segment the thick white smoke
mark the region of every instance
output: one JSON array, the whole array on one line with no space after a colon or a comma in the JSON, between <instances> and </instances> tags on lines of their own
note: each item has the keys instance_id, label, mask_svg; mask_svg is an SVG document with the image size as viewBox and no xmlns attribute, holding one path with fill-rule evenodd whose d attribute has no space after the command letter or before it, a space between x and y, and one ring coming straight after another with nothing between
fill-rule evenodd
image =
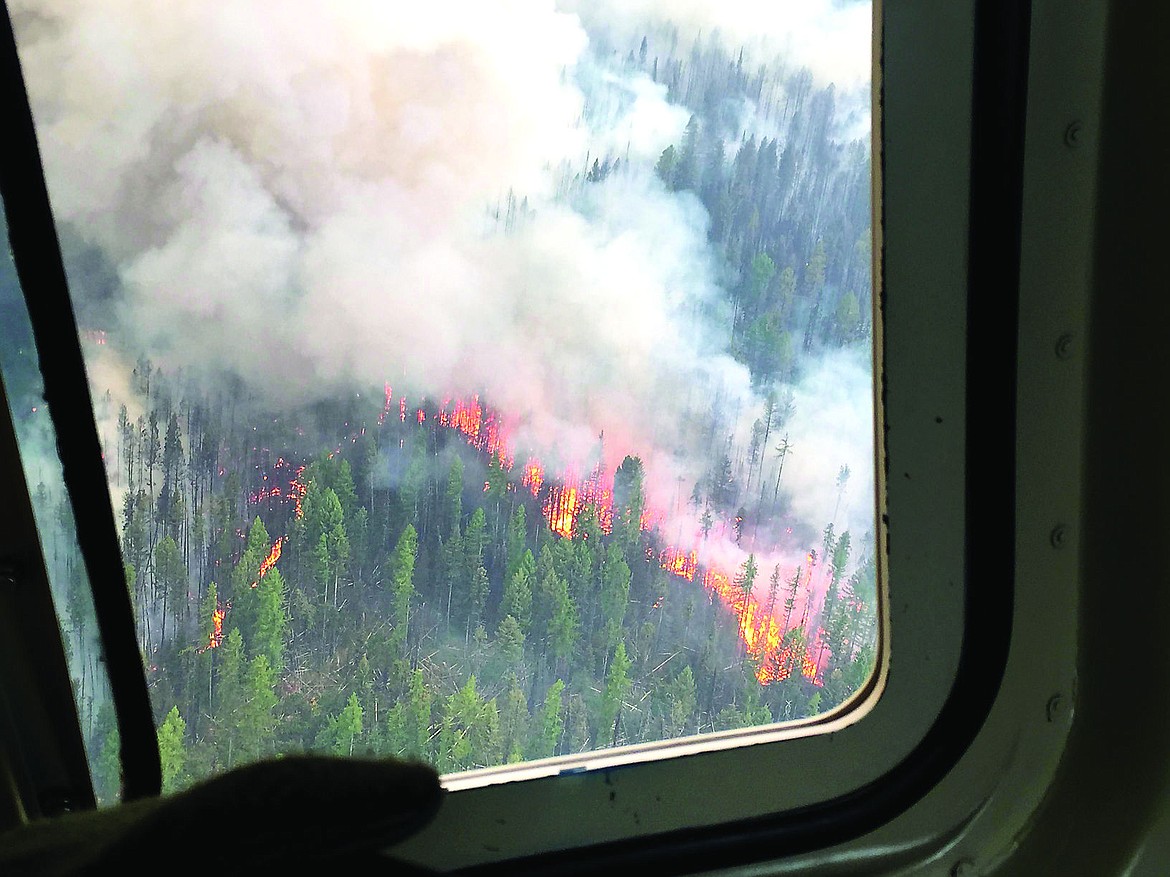
<instances>
[{"instance_id":1,"label":"thick white smoke","mask_svg":"<svg viewBox=\"0 0 1170 877\"><path fill-rule=\"evenodd\" d=\"M708 317L722 300L706 240L708 218L697 198L667 192L652 171L664 147L679 142L690 114L643 74L606 72L588 60L587 10L552 0L434 0L426 4L368 2L252 2L17 0L13 9L56 216L117 267L119 338L166 365L237 375L276 405L297 405L346 389L382 386L440 397L476 393L521 421L520 440L580 463L595 451L601 430L611 465L627 452L643 455L659 506L679 507L680 480L692 486L706 467L690 432L716 399L736 422L726 427L742 444L762 405ZM855 469L849 493L869 509L870 419L868 378L843 359L811 371L811 388L797 392L791 488L800 514L827 521L826 495L841 464ZM773 28L772 47L845 83L868 75L868 8L828 3L759 5L695 0L669 6L670 18L696 32L716 21L732 39L755 39L759 28ZM593 156L622 158L624 170L578 191L571 203L560 195ZM630 20L660 14L662 3L620 4ZM813 7L828 16L799 41L791 36ZM86 278L70 278L83 295Z\"/></svg>"}]
</instances>

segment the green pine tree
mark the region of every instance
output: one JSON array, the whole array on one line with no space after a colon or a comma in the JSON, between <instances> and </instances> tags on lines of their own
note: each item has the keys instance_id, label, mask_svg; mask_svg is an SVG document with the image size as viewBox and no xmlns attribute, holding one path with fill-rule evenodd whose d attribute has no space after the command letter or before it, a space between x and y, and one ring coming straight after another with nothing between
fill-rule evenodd
<instances>
[{"instance_id":1,"label":"green pine tree","mask_svg":"<svg viewBox=\"0 0 1170 877\"><path fill-rule=\"evenodd\" d=\"M549 689L542 706L532 725L528 748L528 758L535 759L550 757L555 754L564 730L563 693L565 686L562 680L557 679Z\"/></svg>"},{"instance_id":2,"label":"green pine tree","mask_svg":"<svg viewBox=\"0 0 1170 877\"><path fill-rule=\"evenodd\" d=\"M174 792L181 788L185 763L184 739L186 732L186 723L180 716L177 706L173 706L162 724L158 729L157 736L162 772L162 789L164 793Z\"/></svg>"},{"instance_id":3,"label":"green pine tree","mask_svg":"<svg viewBox=\"0 0 1170 877\"><path fill-rule=\"evenodd\" d=\"M601 746L609 745L617 735L617 723L623 703L629 691L631 682L628 674L632 664L627 655L625 643L619 642L611 659L605 679L605 683L596 712L595 738Z\"/></svg>"}]
</instances>

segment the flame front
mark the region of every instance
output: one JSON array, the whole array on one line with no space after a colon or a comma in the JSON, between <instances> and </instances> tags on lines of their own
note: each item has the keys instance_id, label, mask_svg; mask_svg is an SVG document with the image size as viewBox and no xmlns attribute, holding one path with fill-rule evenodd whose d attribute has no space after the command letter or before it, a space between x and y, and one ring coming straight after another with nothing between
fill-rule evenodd
<instances>
[{"instance_id":1,"label":"flame front","mask_svg":"<svg viewBox=\"0 0 1170 877\"><path fill-rule=\"evenodd\" d=\"M702 587L718 596L734 617L746 653L756 665L756 677L762 685L787 680L795 669L815 685L821 686L819 662L810 655L823 653L824 632L819 629L812 641L796 648L784 639L791 629L804 629L808 621L812 576L818 560L816 550L809 551L804 566L808 573L801 584L806 595L801 619L790 619L786 630L775 616L775 605L770 615L751 592L745 592L726 571L713 567L701 569L698 544L689 549L669 544L662 550L647 548L647 559L674 577L691 583L701 578ZM529 455L520 473L520 484L540 502L547 528L565 538L584 537L589 532L581 530L582 514L591 511L599 532L612 534L614 519L613 474L605 471L599 463L584 480L569 470L551 482L541 459ZM461 434L472 448L496 460L505 471L512 471L516 463L505 420L482 405L477 395L468 400L445 400L432 416L423 406L413 409L417 424L433 423ZM294 501L296 518L301 520L308 484L302 481L306 467L298 466L286 489L276 486L253 493L248 500L258 504L271 499ZM261 564L251 588L255 588L281 557L285 537L279 537ZM663 511L645 506L638 525L642 531L654 531L666 518ZM216 648L222 639L222 625L226 607L218 607L213 614L215 629L206 648ZM389 383L385 385L385 403L377 421L383 425L392 410L393 392ZM398 397L399 420L406 422L409 408L405 397ZM283 458L277 459L273 472L290 467ZM491 481L484 483L484 492L491 490ZM741 519L737 517L734 525L737 533ZM665 594L653 605L661 607ZM849 607L860 613L860 604Z\"/></svg>"},{"instance_id":2,"label":"flame front","mask_svg":"<svg viewBox=\"0 0 1170 877\"><path fill-rule=\"evenodd\" d=\"M507 431L498 416L482 407L477 395L468 400L456 400L452 408L450 401L444 403L437 416L440 425L457 431L463 435L469 444L489 457L495 455L506 470L513 469L514 459L506 436ZM543 482L543 470L538 461L534 461L540 469Z\"/></svg>"},{"instance_id":3,"label":"flame front","mask_svg":"<svg viewBox=\"0 0 1170 877\"><path fill-rule=\"evenodd\" d=\"M308 486L301 479L305 470L306 466L299 466L296 473L296 477L290 484L290 494L293 496L295 504L295 515L296 519L302 519L304 514L303 507L303 501L307 492Z\"/></svg>"},{"instance_id":4,"label":"flame front","mask_svg":"<svg viewBox=\"0 0 1170 877\"><path fill-rule=\"evenodd\" d=\"M553 486L544 508L544 515L550 529L565 538L571 538L573 534L578 510L578 489L574 487Z\"/></svg>"},{"instance_id":5,"label":"flame front","mask_svg":"<svg viewBox=\"0 0 1170 877\"><path fill-rule=\"evenodd\" d=\"M698 567L698 558L697 551L693 550L687 554L672 546L662 552L660 559L661 568L678 577L690 581L694 580Z\"/></svg>"},{"instance_id":6,"label":"flame front","mask_svg":"<svg viewBox=\"0 0 1170 877\"><path fill-rule=\"evenodd\" d=\"M384 386L385 399L383 409L379 416L378 421L379 426L383 425L390 412L393 398L393 391L391 385L387 382Z\"/></svg>"},{"instance_id":7,"label":"flame front","mask_svg":"<svg viewBox=\"0 0 1170 877\"><path fill-rule=\"evenodd\" d=\"M810 656L811 648L806 646L798 655L784 640L785 632L774 615L768 615L753 594L744 592L725 571L712 568L703 572L702 586L715 593L734 615L747 654L757 663L756 678L764 685L788 679L794 667L814 685L822 685L817 664ZM592 509L601 533L610 534L613 526L613 478L598 465L584 481L569 471L550 484L542 461L530 455L521 472L521 484L538 500L543 493L542 513L549 530L565 538L579 537L578 526L583 511ZM511 471L515 463L503 419L483 407L477 395L468 400L444 400L434 418L440 426L462 433L469 445L486 454L496 456L504 469ZM699 574L698 550L669 546L656 557L661 567L674 577L693 582ZM644 508L639 524L642 531L649 531L666 518L660 510ZM806 560L809 573L806 590L817 558L814 550ZM427 419L425 409L419 407L415 416L420 425ZM401 418L406 419L406 400L400 400Z\"/></svg>"},{"instance_id":8,"label":"flame front","mask_svg":"<svg viewBox=\"0 0 1170 877\"><path fill-rule=\"evenodd\" d=\"M672 544L658 552L648 548L646 557L674 577L691 583L699 579L705 589L715 594L733 615L746 653L756 665L756 677L762 685L787 680L794 668L815 685L821 686L819 662L810 656L824 650L810 642L796 649L784 639L789 630L805 628L810 608L806 595L802 617L784 629L774 614L767 613L753 594L737 586L733 576L716 567L701 569L698 546L686 549ZM551 482L541 459L529 455L520 474L520 484L539 500L548 529L565 538L581 537L580 527L582 514L591 510L600 533L612 534L614 519L613 475L604 471L599 463L585 480L567 471ZM420 426L430 420L439 426L460 433L471 447L497 461L503 470L511 472L516 464L505 420L482 405L479 398L445 400L431 416L425 407L409 408L405 396L398 397L399 421L406 423L409 411ZM268 499L293 499L297 519L303 518L303 501L309 486L301 480L306 467L300 465L286 490L276 487L254 493L249 499L257 504ZM645 506L638 525L642 531L653 531L667 519L662 510ZM280 537L262 563L253 587L277 564L285 539ZM383 426L393 408L394 394L390 384L385 383L385 401L377 422ZM212 617L216 627L207 648L215 648L222 638L223 608L218 608ZM804 559L808 573L802 585L807 596L817 559L815 549ZM823 631L818 630L815 643L823 643ZM663 604L665 594L654 603L656 609ZM484 482L484 492L490 490L491 482ZM289 465L281 458L276 468ZM738 517L733 525L738 532Z\"/></svg>"},{"instance_id":9,"label":"flame front","mask_svg":"<svg viewBox=\"0 0 1170 877\"><path fill-rule=\"evenodd\" d=\"M534 498L538 498L541 487L544 481L544 471L540 461L533 457L530 457L525 467L522 479L522 485L528 488Z\"/></svg>"},{"instance_id":10,"label":"flame front","mask_svg":"<svg viewBox=\"0 0 1170 877\"><path fill-rule=\"evenodd\" d=\"M212 620L213 628L210 634L208 644L198 651L201 653L216 648L221 644L223 637L223 624L226 613L226 605L217 601L216 607L212 613Z\"/></svg>"},{"instance_id":11,"label":"flame front","mask_svg":"<svg viewBox=\"0 0 1170 877\"><path fill-rule=\"evenodd\" d=\"M276 540L269 553L260 565L256 580L252 582L250 587L254 589L258 587L259 583L272 569L280 558L285 537L281 537Z\"/></svg>"},{"instance_id":12,"label":"flame front","mask_svg":"<svg viewBox=\"0 0 1170 877\"><path fill-rule=\"evenodd\" d=\"M306 466L299 466L288 480L288 485L285 489L278 485L262 488L247 495L249 504L263 505L272 501L287 502L290 498L293 502L297 519L303 517L302 503L307 491L307 485L301 480ZM281 473L288 477L287 473L292 467L283 457L278 457L270 473L262 474L261 482L267 482Z\"/></svg>"}]
</instances>

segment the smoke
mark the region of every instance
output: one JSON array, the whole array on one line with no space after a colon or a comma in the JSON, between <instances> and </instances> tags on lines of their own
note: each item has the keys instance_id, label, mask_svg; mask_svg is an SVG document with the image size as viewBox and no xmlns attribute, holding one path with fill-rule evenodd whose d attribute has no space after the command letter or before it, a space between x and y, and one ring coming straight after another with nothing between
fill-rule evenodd
<instances>
[{"instance_id":1,"label":"smoke","mask_svg":"<svg viewBox=\"0 0 1170 877\"><path fill-rule=\"evenodd\" d=\"M518 442L580 466L601 447L611 468L628 452L645 458L652 501L677 511L708 464L702 432L715 414L741 448L762 408L745 368L728 356L720 279L706 240L708 217L696 197L667 192L652 170L659 153L681 139L690 111L668 103L665 88L641 73L612 71L591 57L586 24L602 11L628 22L663 16L661 3L582 4L549 0L433 0L429 3L194 2L19 0L12 6L56 216L71 233L102 253L119 278L111 307L124 345L189 374L234 375L276 407L289 407L389 381L400 392L444 397L475 394L516 420ZM865 497L872 423L868 372L844 355L813 368L796 392L792 466L784 471L795 514L821 522L832 516L838 467L851 466L850 497ZM689 32L720 22L721 33L778 52L844 84L869 77L869 7L817 2L776 6L692 0L670 6L669 16ZM621 170L583 186L579 177L593 159L621 159ZM96 280L71 275L75 296L97 295Z\"/></svg>"},{"instance_id":2,"label":"smoke","mask_svg":"<svg viewBox=\"0 0 1170 877\"><path fill-rule=\"evenodd\" d=\"M783 431L791 446L782 475L782 487L791 496L791 511L799 521L827 523L832 521L838 533L851 529L858 539L874 527L874 491L872 364L854 351L839 351L820 358L793 389L793 415ZM838 488L841 467L848 467L847 476Z\"/></svg>"}]
</instances>

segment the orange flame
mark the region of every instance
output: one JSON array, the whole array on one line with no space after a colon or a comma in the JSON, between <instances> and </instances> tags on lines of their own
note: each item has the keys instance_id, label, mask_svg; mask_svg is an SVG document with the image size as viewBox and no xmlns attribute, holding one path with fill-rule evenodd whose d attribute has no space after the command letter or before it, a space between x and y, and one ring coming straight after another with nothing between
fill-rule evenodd
<instances>
[{"instance_id":1,"label":"orange flame","mask_svg":"<svg viewBox=\"0 0 1170 877\"><path fill-rule=\"evenodd\" d=\"M295 505L295 517L299 519L303 518L304 513L302 504L309 486L300 480L305 470L305 466L297 467L296 476L290 483L289 490L294 499Z\"/></svg>"},{"instance_id":2,"label":"orange flame","mask_svg":"<svg viewBox=\"0 0 1170 877\"><path fill-rule=\"evenodd\" d=\"M266 558L261 563L256 579L249 587L255 589L259 583L272 569L280 558L285 537L280 537L275 542Z\"/></svg>"},{"instance_id":3,"label":"orange flame","mask_svg":"<svg viewBox=\"0 0 1170 877\"><path fill-rule=\"evenodd\" d=\"M569 538L573 535L578 509L578 492L576 487L567 487L557 486L552 488L545 506L544 512L549 528L563 537Z\"/></svg>"},{"instance_id":4,"label":"orange flame","mask_svg":"<svg viewBox=\"0 0 1170 877\"><path fill-rule=\"evenodd\" d=\"M822 685L817 664L810 656L808 647L799 655L794 654L789 644L782 645L784 634L774 616L760 617L764 614L753 594L745 594L726 573L718 570L707 570L703 580L704 587L715 592L736 616L740 634L748 653L757 663L756 677L763 685L787 679L793 666L799 664L801 674L815 685Z\"/></svg>"},{"instance_id":5,"label":"orange flame","mask_svg":"<svg viewBox=\"0 0 1170 877\"><path fill-rule=\"evenodd\" d=\"M384 387L385 397L384 407L378 418L378 422L379 426L383 425L390 412L393 395L392 387L389 383L385 383Z\"/></svg>"},{"instance_id":6,"label":"orange flame","mask_svg":"<svg viewBox=\"0 0 1170 877\"><path fill-rule=\"evenodd\" d=\"M583 511L590 508L595 515L600 531L605 534L612 533L613 517L613 497L612 480L605 477L600 464L584 482L569 472L560 479L561 483L550 488L543 509L544 518L550 529L565 537L570 537L575 534L578 519Z\"/></svg>"},{"instance_id":7,"label":"orange flame","mask_svg":"<svg viewBox=\"0 0 1170 877\"><path fill-rule=\"evenodd\" d=\"M260 490L249 495L248 500L249 504L260 504L269 499L277 499L282 496L282 492L280 486L275 486L268 490Z\"/></svg>"},{"instance_id":8,"label":"orange flame","mask_svg":"<svg viewBox=\"0 0 1170 877\"><path fill-rule=\"evenodd\" d=\"M445 401L437 415L437 419L440 425L457 431L465 437L469 445L489 456L495 454L499 459L502 466L507 470L511 470L514 464L514 457L510 447L505 426L494 413L486 411L481 404L478 396L474 396L469 400L456 400L452 406L451 401Z\"/></svg>"},{"instance_id":9,"label":"orange flame","mask_svg":"<svg viewBox=\"0 0 1170 877\"><path fill-rule=\"evenodd\" d=\"M525 467L522 478L522 485L528 488L534 498L537 498L544 480L544 472L543 467L539 461L535 457L530 457Z\"/></svg>"},{"instance_id":10,"label":"orange flame","mask_svg":"<svg viewBox=\"0 0 1170 877\"><path fill-rule=\"evenodd\" d=\"M221 644L223 637L223 624L226 613L226 605L217 601L217 605L212 614L213 629L210 634L208 644L198 651L202 653L210 649L216 648Z\"/></svg>"},{"instance_id":11,"label":"orange flame","mask_svg":"<svg viewBox=\"0 0 1170 877\"><path fill-rule=\"evenodd\" d=\"M697 570L697 552L693 550L686 554L672 545L662 552L660 559L661 568L678 577L690 581L694 580Z\"/></svg>"}]
</instances>

